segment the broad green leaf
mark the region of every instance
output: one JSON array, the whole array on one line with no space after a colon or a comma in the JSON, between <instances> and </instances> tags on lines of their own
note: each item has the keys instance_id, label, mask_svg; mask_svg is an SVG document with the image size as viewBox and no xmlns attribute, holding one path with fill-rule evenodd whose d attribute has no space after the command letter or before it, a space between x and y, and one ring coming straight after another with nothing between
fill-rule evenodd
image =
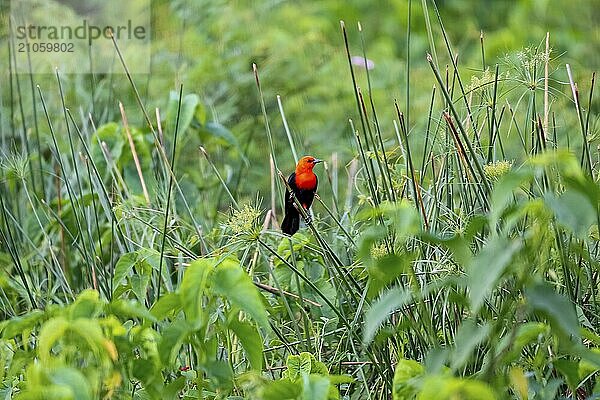
<instances>
[{"instance_id":1,"label":"broad green leaf","mask_svg":"<svg viewBox=\"0 0 600 400\"><path fill-rule=\"evenodd\" d=\"M155 323L157 319L145 306L134 300L121 299L117 299L112 301L108 306L108 312L120 317L129 318L139 318L147 320Z\"/></svg>"},{"instance_id":2,"label":"broad green leaf","mask_svg":"<svg viewBox=\"0 0 600 400\"><path fill-rule=\"evenodd\" d=\"M196 93L191 93L183 96L181 100L181 107L179 107L179 93L175 91L171 91L166 115L167 125L173 133L176 125L178 108L180 109L179 120L179 134L184 133L189 127L194 117L197 112L197 108L202 108L199 97ZM202 113L197 114L202 116Z\"/></svg>"},{"instance_id":3,"label":"broad green leaf","mask_svg":"<svg viewBox=\"0 0 600 400\"><path fill-rule=\"evenodd\" d=\"M600 371L600 364L595 362L591 362L583 358L579 363L579 376L584 377L592 374L596 372ZM587 349L586 347L586 352L590 353L600 358L600 348L595 348Z\"/></svg>"},{"instance_id":4,"label":"broad green leaf","mask_svg":"<svg viewBox=\"0 0 600 400\"><path fill-rule=\"evenodd\" d=\"M286 364L287 368L288 368L286 372L289 379L294 382L301 376L305 373L307 375L311 373L312 363L312 356L309 352L303 352L298 355L291 355L287 357Z\"/></svg>"},{"instance_id":5,"label":"broad green leaf","mask_svg":"<svg viewBox=\"0 0 600 400\"><path fill-rule=\"evenodd\" d=\"M560 224L570 230L581 239L587 238L589 229L593 224L597 222L597 215L595 207L591 204L588 198L579 192L572 190L568 190L561 195L557 196L550 194L546 194L545 201L548 206L553 212Z\"/></svg>"},{"instance_id":6,"label":"broad green leaf","mask_svg":"<svg viewBox=\"0 0 600 400\"><path fill-rule=\"evenodd\" d=\"M55 370L49 371L49 379L54 385L68 387L73 395L73 399L82 400L93 399L91 387L85 376L77 369L68 367L60 367Z\"/></svg>"},{"instance_id":7,"label":"broad green leaf","mask_svg":"<svg viewBox=\"0 0 600 400\"><path fill-rule=\"evenodd\" d=\"M233 304L242 310L254 319L259 325L265 329L270 329L266 311L262 297L248 275L242 268L238 262L231 259L226 259L216 266L212 280L214 293L224 296Z\"/></svg>"},{"instance_id":8,"label":"broad green leaf","mask_svg":"<svg viewBox=\"0 0 600 400\"><path fill-rule=\"evenodd\" d=\"M384 292L380 298L373 302L366 314L364 319L363 342L366 346L371 342L384 321L388 319L390 313L406 305L411 299L411 293L406 289L398 287L394 287Z\"/></svg>"},{"instance_id":9,"label":"broad green leaf","mask_svg":"<svg viewBox=\"0 0 600 400\"><path fill-rule=\"evenodd\" d=\"M238 147L238 143L237 139L229 129L217 122L209 122L201 127L201 133L208 134L215 138L219 139L219 141L226 145Z\"/></svg>"},{"instance_id":10,"label":"broad green leaf","mask_svg":"<svg viewBox=\"0 0 600 400\"><path fill-rule=\"evenodd\" d=\"M413 400L416 396L417 392L417 388L414 384L414 378L421 376L425 370L421 364L414 360L404 359L399 359L395 368L393 384L393 400Z\"/></svg>"},{"instance_id":11,"label":"broad green leaf","mask_svg":"<svg viewBox=\"0 0 600 400\"><path fill-rule=\"evenodd\" d=\"M55 342L64 336L65 333L69 327L69 322L64 316L59 316L47 321L41 328L38 341L38 353L42 362L49 362L50 354L52 348Z\"/></svg>"},{"instance_id":12,"label":"broad green leaf","mask_svg":"<svg viewBox=\"0 0 600 400\"><path fill-rule=\"evenodd\" d=\"M79 294L77 298L74 303L70 307L70 312L69 314L71 319L86 318L92 318L98 315L102 308L102 304L99 298L99 294L96 290L88 289Z\"/></svg>"},{"instance_id":13,"label":"broad green leaf","mask_svg":"<svg viewBox=\"0 0 600 400\"><path fill-rule=\"evenodd\" d=\"M528 381L526 376L522 368L516 367L510 368L509 375L511 385L514 391L519 394L521 399L526 399L528 392Z\"/></svg>"},{"instance_id":14,"label":"broad green leaf","mask_svg":"<svg viewBox=\"0 0 600 400\"><path fill-rule=\"evenodd\" d=\"M557 371L564 376L567 384L571 390L575 389L578 387L580 380L579 373L579 362L565 359L559 359L552 362Z\"/></svg>"},{"instance_id":15,"label":"broad green leaf","mask_svg":"<svg viewBox=\"0 0 600 400\"><path fill-rule=\"evenodd\" d=\"M176 320L167 327L162 333L162 337L158 345L158 350L163 366L171 366L173 365L181 347L191 330L185 320Z\"/></svg>"},{"instance_id":16,"label":"broad green leaf","mask_svg":"<svg viewBox=\"0 0 600 400\"><path fill-rule=\"evenodd\" d=\"M546 283L539 283L526 289L525 293L528 305L535 311L544 315L549 321L552 327L562 334L579 338L579 324L575 308L571 302L565 297L556 293L556 291Z\"/></svg>"},{"instance_id":17,"label":"broad green leaf","mask_svg":"<svg viewBox=\"0 0 600 400\"><path fill-rule=\"evenodd\" d=\"M329 376L329 372L327 366L323 362L316 360L316 359L311 353L311 374L317 374L322 375Z\"/></svg>"},{"instance_id":18,"label":"broad green leaf","mask_svg":"<svg viewBox=\"0 0 600 400\"><path fill-rule=\"evenodd\" d=\"M183 390L186 384L186 376L180 376L171 382L163 388L162 399L167 400L171 399L174 400L179 400L181 391Z\"/></svg>"},{"instance_id":19,"label":"broad green leaf","mask_svg":"<svg viewBox=\"0 0 600 400\"><path fill-rule=\"evenodd\" d=\"M417 400L454 400L458 399L463 400L494 400L498 398L490 387L484 383L479 381L445 376L429 376L424 381L420 392L417 397Z\"/></svg>"},{"instance_id":20,"label":"broad green leaf","mask_svg":"<svg viewBox=\"0 0 600 400\"><path fill-rule=\"evenodd\" d=\"M368 268L369 277L370 277L369 283L368 296L371 298L379 292L381 288L388 284L402 274L407 272L410 265L414 258L412 254L401 253L400 255L392 254L385 255L377 259L372 266Z\"/></svg>"},{"instance_id":21,"label":"broad green leaf","mask_svg":"<svg viewBox=\"0 0 600 400\"><path fill-rule=\"evenodd\" d=\"M105 339L103 335L101 327L96 319L80 318L71 322L69 326L69 330L80 337L89 347L95 354L105 353L108 350L112 352L114 350L104 347ZM114 359L114 353L108 355Z\"/></svg>"},{"instance_id":22,"label":"broad green leaf","mask_svg":"<svg viewBox=\"0 0 600 400\"><path fill-rule=\"evenodd\" d=\"M252 368L261 372L263 363L263 341L256 327L249 323L243 321L239 321L235 319L229 323L229 327L239 339L247 355L248 360Z\"/></svg>"},{"instance_id":23,"label":"broad green leaf","mask_svg":"<svg viewBox=\"0 0 600 400\"><path fill-rule=\"evenodd\" d=\"M204 363L200 366L203 370L211 379L216 385L216 386L222 390L229 391L233 386L234 378L234 374L229 362L218 360L213 360Z\"/></svg>"},{"instance_id":24,"label":"broad green leaf","mask_svg":"<svg viewBox=\"0 0 600 400\"><path fill-rule=\"evenodd\" d=\"M32 329L44 316L44 312L38 310L34 310L26 315L18 317L15 317L7 321L6 322L2 329L2 337L5 339L10 339L16 336L21 334L23 331Z\"/></svg>"},{"instance_id":25,"label":"broad green leaf","mask_svg":"<svg viewBox=\"0 0 600 400\"><path fill-rule=\"evenodd\" d=\"M521 247L521 241L511 241L505 238L497 237L491 239L482 249L473 260L468 270L468 281L469 295L473 312L476 314L496 285L496 283L510 264L515 253L519 251Z\"/></svg>"},{"instance_id":26,"label":"broad green leaf","mask_svg":"<svg viewBox=\"0 0 600 400\"><path fill-rule=\"evenodd\" d=\"M136 273L129 277L131 288L136 297L139 302L145 301L147 294L147 292L151 277L151 268L145 261L136 263Z\"/></svg>"},{"instance_id":27,"label":"broad green leaf","mask_svg":"<svg viewBox=\"0 0 600 400\"><path fill-rule=\"evenodd\" d=\"M321 375L313 375L303 374L303 383L302 400L327 400L329 395L329 387L330 383L329 378Z\"/></svg>"},{"instance_id":28,"label":"broad green leaf","mask_svg":"<svg viewBox=\"0 0 600 400\"><path fill-rule=\"evenodd\" d=\"M156 319L161 320L173 312L177 312L181 307L181 296L177 293L168 293L161 296L159 300L151 307L150 312Z\"/></svg>"},{"instance_id":29,"label":"broad green leaf","mask_svg":"<svg viewBox=\"0 0 600 400\"><path fill-rule=\"evenodd\" d=\"M421 239L428 242L441 245L449 249L457 263L464 265L468 264L472 261L473 255L470 245L470 239L467 238L458 233L450 237L440 237L427 233L420 234Z\"/></svg>"},{"instance_id":30,"label":"broad green leaf","mask_svg":"<svg viewBox=\"0 0 600 400\"><path fill-rule=\"evenodd\" d=\"M137 258L137 252L130 252L122 255L117 262L114 269L113 280L112 284L113 288L117 288L124 280L128 276L135 265Z\"/></svg>"},{"instance_id":31,"label":"broad green leaf","mask_svg":"<svg viewBox=\"0 0 600 400\"><path fill-rule=\"evenodd\" d=\"M488 324L479 325L470 320L466 320L460 325L456 334L454 348L452 354L452 360L451 369L456 370L462 367L469 360L473 350L487 338L492 327Z\"/></svg>"},{"instance_id":32,"label":"broad green leaf","mask_svg":"<svg viewBox=\"0 0 600 400\"><path fill-rule=\"evenodd\" d=\"M328 375L331 384L334 385L346 383L351 383L355 382L355 379L350 376L346 375Z\"/></svg>"},{"instance_id":33,"label":"broad green leaf","mask_svg":"<svg viewBox=\"0 0 600 400\"><path fill-rule=\"evenodd\" d=\"M131 372L132 370L132 376L142 382L146 388L151 387L160 380L161 387L163 382L163 378L161 372L160 367L156 365L149 360L145 359L134 359L130 361L132 365Z\"/></svg>"},{"instance_id":34,"label":"broad green leaf","mask_svg":"<svg viewBox=\"0 0 600 400\"><path fill-rule=\"evenodd\" d=\"M525 182L533 178L533 172L529 169L526 168L521 170L513 170L507 174L501 177L499 181L494 186L491 196L491 211L489 215L491 229L495 229L500 218L507 206L513 201L514 195L514 191L522 185Z\"/></svg>"},{"instance_id":35,"label":"broad green leaf","mask_svg":"<svg viewBox=\"0 0 600 400\"><path fill-rule=\"evenodd\" d=\"M502 339L498 347L498 351L501 352L507 351L505 354L504 359L507 364L519 358L524 347L538 340L543 335L550 330L550 327L543 323L539 322L529 322L518 325L516 328L516 332L513 339L512 333L507 333ZM506 348L511 345L513 346L509 349Z\"/></svg>"},{"instance_id":36,"label":"broad green leaf","mask_svg":"<svg viewBox=\"0 0 600 400\"><path fill-rule=\"evenodd\" d=\"M209 276L213 270L216 260L212 258L204 258L193 261L185 271L182 283L180 289L180 300L187 319L194 325L198 325L202 312L202 303L205 290L209 280Z\"/></svg>"},{"instance_id":37,"label":"broad green leaf","mask_svg":"<svg viewBox=\"0 0 600 400\"><path fill-rule=\"evenodd\" d=\"M574 191L587 198L590 205L594 206L596 211L600 205L600 186L587 175L579 174L574 175L563 175L562 179L565 185L567 191Z\"/></svg>"},{"instance_id":38,"label":"broad green leaf","mask_svg":"<svg viewBox=\"0 0 600 400\"><path fill-rule=\"evenodd\" d=\"M302 392L302 386L300 382L294 383L287 379L281 379L276 381L270 382L262 388L261 393L260 399L265 400L285 400L298 399Z\"/></svg>"}]
</instances>

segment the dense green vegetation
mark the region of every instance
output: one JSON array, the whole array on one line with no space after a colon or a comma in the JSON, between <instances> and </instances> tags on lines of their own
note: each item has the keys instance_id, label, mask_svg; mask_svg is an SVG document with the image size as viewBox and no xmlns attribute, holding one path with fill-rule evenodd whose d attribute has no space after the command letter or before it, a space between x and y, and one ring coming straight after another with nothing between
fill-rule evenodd
<instances>
[{"instance_id":1,"label":"dense green vegetation","mask_svg":"<svg viewBox=\"0 0 600 400\"><path fill-rule=\"evenodd\" d=\"M600 211L598 113L593 74L600 62L599 9L594 2L575 0L566 5L553 1L488 2L458 1L320 2L247 2L153 0L152 74L14 75L9 40L0 51L4 63L0 107L1 180L0 185L0 394L6 399L391 399L600 399ZM311 221L291 238L279 233L285 176L302 153L326 159ZM48 13L60 14L69 2L49 2ZM373 70L350 61L354 55L374 61ZM115 69L126 71L128 60L115 60Z\"/></svg>"}]
</instances>

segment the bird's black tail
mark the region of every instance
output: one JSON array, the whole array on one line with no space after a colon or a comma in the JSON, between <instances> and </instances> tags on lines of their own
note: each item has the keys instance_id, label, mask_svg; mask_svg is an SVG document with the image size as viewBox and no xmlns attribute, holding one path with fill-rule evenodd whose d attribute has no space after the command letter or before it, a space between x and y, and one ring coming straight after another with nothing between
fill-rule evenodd
<instances>
[{"instance_id":1,"label":"bird's black tail","mask_svg":"<svg viewBox=\"0 0 600 400\"><path fill-rule=\"evenodd\" d=\"M281 226L282 232L288 235L292 235L298 231L300 222L300 216L297 210L293 209L291 210L287 210Z\"/></svg>"}]
</instances>

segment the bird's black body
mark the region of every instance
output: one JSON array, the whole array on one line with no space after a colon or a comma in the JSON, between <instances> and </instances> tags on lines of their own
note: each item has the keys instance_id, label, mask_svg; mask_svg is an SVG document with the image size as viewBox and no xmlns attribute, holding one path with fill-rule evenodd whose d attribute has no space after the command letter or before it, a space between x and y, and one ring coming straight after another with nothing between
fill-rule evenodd
<instances>
[{"instance_id":1,"label":"bird's black body","mask_svg":"<svg viewBox=\"0 0 600 400\"><path fill-rule=\"evenodd\" d=\"M292 235L298 231L300 222L300 215L295 205L293 197L290 194L289 190L286 189L285 196L285 215L281 227L283 233L290 235ZM315 185L310 189L300 189L297 184L296 179L296 173L294 172L288 177L288 183L296 197L303 207L307 212L312 203L317 187L318 182L315 175Z\"/></svg>"}]
</instances>

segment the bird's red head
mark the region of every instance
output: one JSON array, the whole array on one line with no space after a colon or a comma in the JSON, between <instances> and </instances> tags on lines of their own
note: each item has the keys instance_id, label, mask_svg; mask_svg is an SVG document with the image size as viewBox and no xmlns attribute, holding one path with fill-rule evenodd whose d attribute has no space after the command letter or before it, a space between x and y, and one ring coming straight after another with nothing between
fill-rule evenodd
<instances>
[{"instance_id":1,"label":"bird's red head","mask_svg":"<svg viewBox=\"0 0 600 400\"><path fill-rule=\"evenodd\" d=\"M296 174L297 175L301 175L303 174L312 172L314 166L319 163L323 162L324 161L311 156L303 156L298 162L295 170Z\"/></svg>"}]
</instances>

